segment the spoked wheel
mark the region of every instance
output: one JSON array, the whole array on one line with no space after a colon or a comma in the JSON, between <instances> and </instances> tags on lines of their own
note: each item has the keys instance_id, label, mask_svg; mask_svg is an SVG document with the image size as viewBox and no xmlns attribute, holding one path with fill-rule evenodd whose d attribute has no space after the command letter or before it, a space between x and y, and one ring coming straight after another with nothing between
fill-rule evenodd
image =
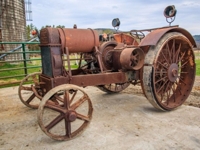
<instances>
[{"instance_id":1,"label":"spoked wheel","mask_svg":"<svg viewBox=\"0 0 200 150\"><path fill-rule=\"evenodd\" d=\"M106 42L101 45L100 50L102 54L102 59L101 57L103 64L104 71L105 70L111 70L113 66L112 63L113 59L112 61L112 52L115 47L116 47L117 43L118 42L112 41L108 41L110 42ZM104 92L111 93L116 93L120 92L129 86L131 84L128 82L124 83L114 83L106 85L101 85L97 86L98 88Z\"/></svg>"},{"instance_id":2,"label":"spoked wheel","mask_svg":"<svg viewBox=\"0 0 200 150\"><path fill-rule=\"evenodd\" d=\"M56 87L50 90L43 98L38 109L38 122L41 128L45 134L52 138L56 140L69 140L80 134L87 127L91 120L92 116L93 109L91 101L87 94L83 91L77 86L68 84L64 84ZM52 103L51 99L57 100L58 103Z\"/></svg>"},{"instance_id":3,"label":"spoked wheel","mask_svg":"<svg viewBox=\"0 0 200 150\"><path fill-rule=\"evenodd\" d=\"M147 54L145 58L145 64L150 64L145 66L144 65L143 76L143 80L144 92L147 98L153 106L159 109L164 110L170 110L174 109L183 104L189 95L192 89L195 78L195 67L194 54L192 49L192 45L188 39L180 33L174 32L172 33L168 33L162 37L159 41L156 46L152 46Z\"/></svg>"},{"instance_id":4,"label":"spoked wheel","mask_svg":"<svg viewBox=\"0 0 200 150\"><path fill-rule=\"evenodd\" d=\"M106 85L101 85L97 86L99 89L105 92L110 93L117 93L122 91L127 88L130 84L129 82L124 82L126 83L114 83Z\"/></svg>"},{"instance_id":5,"label":"spoked wheel","mask_svg":"<svg viewBox=\"0 0 200 150\"><path fill-rule=\"evenodd\" d=\"M41 73L39 72L35 72L37 73L30 74L22 80L20 84L18 89L18 93L19 97L23 104L27 106L28 107L35 109L37 109L41 100L42 96L42 90L40 88L39 80L39 76Z\"/></svg>"}]
</instances>

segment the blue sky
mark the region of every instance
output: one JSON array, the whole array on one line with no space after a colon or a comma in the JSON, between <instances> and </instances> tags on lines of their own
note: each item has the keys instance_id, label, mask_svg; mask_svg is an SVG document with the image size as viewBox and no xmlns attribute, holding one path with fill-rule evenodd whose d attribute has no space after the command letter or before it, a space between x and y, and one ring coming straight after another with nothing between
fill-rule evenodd
<instances>
[{"instance_id":1,"label":"blue sky","mask_svg":"<svg viewBox=\"0 0 200 150\"><path fill-rule=\"evenodd\" d=\"M143 29L167 26L168 24L163 14L164 9L169 5L175 5L177 11L176 20L171 25L178 25L183 28L189 31L192 35L196 35L200 34L200 4L199 0L148 0L144 1L140 0L80 0L50 0L46 1L36 0L32 0L32 15L33 21L26 22L28 24L33 23L39 30L42 26L49 25L65 25L66 28L71 28L75 24L77 24L78 28L112 28L111 22L113 18L119 18L121 22L120 30Z\"/></svg>"}]
</instances>

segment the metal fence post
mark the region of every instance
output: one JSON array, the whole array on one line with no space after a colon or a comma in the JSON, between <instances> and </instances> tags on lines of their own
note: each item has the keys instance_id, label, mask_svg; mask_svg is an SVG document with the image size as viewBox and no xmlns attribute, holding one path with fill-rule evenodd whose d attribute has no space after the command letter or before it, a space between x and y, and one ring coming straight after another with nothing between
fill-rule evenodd
<instances>
[{"instance_id":1,"label":"metal fence post","mask_svg":"<svg viewBox=\"0 0 200 150\"><path fill-rule=\"evenodd\" d=\"M22 43L23 57L24 62L23 60L24 64L24 71L26 77L28 74L27 67L26 56L25 47L25 43Z\"/></svg>"}]
</instances>

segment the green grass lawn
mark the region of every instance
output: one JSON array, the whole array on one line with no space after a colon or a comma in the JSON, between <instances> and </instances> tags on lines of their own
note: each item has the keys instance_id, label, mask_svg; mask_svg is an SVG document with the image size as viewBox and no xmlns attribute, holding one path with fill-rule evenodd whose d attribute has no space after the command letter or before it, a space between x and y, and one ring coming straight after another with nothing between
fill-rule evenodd
<instances>
[{"instance_id":1,"label":"green grass lawn","mask_svg":"<svg viewBox=\"0 0 200 150\"><path fill-rule=\"evenodd\" d=\"M7 82L18 81L22 80L25 76L24 75L24 68L23 70L24 65L23 63L17 64L13 64L5 63L0 65L0 77L16 76L23 75L20 77L15 77L3 79L0 79L0 84L3 83ZM28 74L36 72L41 72L41 60L35 60L32 57L33 61L27 63L27 66L31 68L28 68L27 70ZM195 55L196 57L196 61L195 59L196 65L196 75L199 76L200 76L200 60L198 56L200 55L200 53L196 53ZM71 61L70 63L71 65L71 69L74 69L78 67L79 66L75 65L75 61ZM7 71L2 70L5 69L11 69ZM71 59L74 57L73 55ZM67 65L65 68L67 69ZM39 58L35 58L36 59L38 59ZM65 63L66 65L68 64L66 63ZM20 68L22 69L19 69Z\"/></svg>"},{"instance_id":2,"label":"green grass lawn","mask_svg":"<svg viewBox=\"0 0 200 150\"><path fill-rule=\"evenodd\" d=\"M24 65L22 64L6 64L8 63L5 64L1 66L0 67L0 77L4 77L21 75L25 74L24 71ZM36 72L41 72L41 68L42 67L31 64L27 64L27 67L34 67L32 68L28 68L27 70L28 74ZM71 69L77 68L79 66L75 65L71 65ZM11 69L8 71L1 71L1 69ZM23 77L15 77L15 79L21 79L25 77ZM3 79L5 80L9 80L9 78L7 79ZM67 65L66 68L67 70ZM23 69L20 69L21 68Z\"/></svg>"},{"instance_id":3,"label":"green grass lawn","mask_svg":"<svg viewBox=\"0 0 200 150\"><path fill-rule=\"evenodd\" d=\"M196 65L196 75L199 76L200 76L200 59L196 60L195 59Z\"/></svg>"},{"instance_id":4,"label":"green grass lawn","mask_svg":"<svg viewBox=\"0 0 200 150\"><path fill-rule=\"evenodd\" d=\"M0 77L2 77L22 75L24 74L24 65L22 63L18 64L10 64L7 63L3 64L1 67L0 65ZM35 72L39 72L41 69L41 67L31 64L29 64L28 62L27 67L35 67L33 68L28 68L27 70L28 74ZM24 77L16 77L16 79L21 79ZM2 69L9 69L11 70L7 70L5 71L1 70ZM4 79L7 80L9 79Z\"/></svg>"}]
</instances>

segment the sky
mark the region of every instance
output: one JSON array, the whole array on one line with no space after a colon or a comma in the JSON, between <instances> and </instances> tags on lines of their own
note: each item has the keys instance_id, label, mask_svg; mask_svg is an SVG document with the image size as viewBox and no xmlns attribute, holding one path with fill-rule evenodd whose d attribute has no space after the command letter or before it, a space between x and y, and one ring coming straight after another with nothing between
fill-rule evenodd
<instances>
[{"instance_id":1,"label":"sky","mask_svg":"<svg viewBox=\"0 0 200 150\"><path fill-rule=\"evenodd\" d=\"M50 25L63 25L67 28L72 28L75 23L78 28L113 28L111 24L113 18L119 18L121 23L119 30L124 31L128 31L134 29L144 29L160 27L166 26L170 25L166 21L166 19L163 14L165 8L170 5L174 5L177 11L176 19L171 25L178 25L182 28L186 29L193 35L200 35L200 4L199 0L50 0L46 1L42 0L32 0L31 8L32 10L32 17L33 21L28 21L27 24L31 23L39 29L43 26Z\"/></svg>"}]
</instances>

